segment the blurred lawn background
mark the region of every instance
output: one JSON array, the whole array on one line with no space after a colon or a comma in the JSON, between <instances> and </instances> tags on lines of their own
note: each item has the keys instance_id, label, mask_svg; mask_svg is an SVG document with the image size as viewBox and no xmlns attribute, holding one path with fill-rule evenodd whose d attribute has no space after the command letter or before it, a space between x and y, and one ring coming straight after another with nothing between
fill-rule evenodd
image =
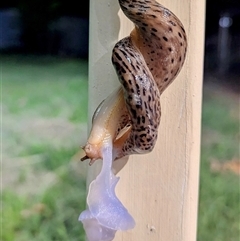
<instances>
[{"instance_id":1,"label":"blurred lawn background","mask_svg":"<svg viewBox=\"0 0 240 241\"><path fill-rule=\"evenodd\" d=\"M77 221L79 214L85 207L85 178L86 174L84 165L79 162L79 147L86 140L87 120L88 64L86 60L48 57L16 55L1 55L2 123L2 155L3 159L2 168L3 172L2 179L3 188L2 193L2 241L26 241L30 240L39 241L84 240L84 234L81 223ZM205 80L203 98L201 162L199 211L198 230L198 241L238 241L240 236L239 147L239 95L226 88Z\"/></svg>"},{"instance_id":2,"label":"blurred lawn background","mask_svg":"<svg viewBox=\"0 0 240 241\"><path fill-rule=\"evenodd\" d=\"M80 144L86 139L87 103L88 84L87 61L81 60L62 58L15 55L11 56L3 55L1 59L2 107L3 173L3 190L2 194L3 208L3 241L18 240L18 241L39 240L50 241L55 240L84 240L84 235L81 223L77 221L80 211L85 208L85 171L78 161L78 153Z\"/></svg>"}]
</instances>

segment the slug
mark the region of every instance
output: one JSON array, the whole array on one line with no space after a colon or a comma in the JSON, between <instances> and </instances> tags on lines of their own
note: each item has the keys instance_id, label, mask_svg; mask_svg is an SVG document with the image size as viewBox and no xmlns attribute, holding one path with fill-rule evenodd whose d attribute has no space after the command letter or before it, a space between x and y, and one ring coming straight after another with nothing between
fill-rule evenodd
<instances>
[{"instance_id":1,"label":"slug","mask_svg":"<svg viewBox=\"0 0 240 241\"><path fill-rule=\"evenodd\" d=\"M121 85L115 93L102 102L95 112L93 119L92 128L87 144L83 148L86 154L81 160L91 159L90 165L96 160L102 158L101 153L101 147L105 137L110 134L113 140L113 144L114 160L133 154L141 154L150 152L153 149L157 139L161 113L160 102L160 96L164 91L173 81L181 70L186 56L187 46L186 34L183 26L179 19L170 11L154 0L118 0L123 13L136 25L129 36L119 41L114 47L112 53L112 62Z\"/></svg>"},{"instance_id":2,"label":"slug","mask_svg":"<svg viewBox=\"0 0 240 241\"><path fill-rule=\"evenodd\" d=\"M80 160L90 159L90 165L97 159L103 159L102 170L95 180L90 184L87 200L87 209L81 213L79 219L83 224L88 237L89 241L112 241L117 230L125 230L133 228L135 224L134 220L115 195L115 187L119 179L112 173L112 162L132 154L143 154L152 151L157 140L161 114L160 100L160 96L176 77L182 68L186 56L187 46L186 34L183 26L179 19L170 11L154 0L118 0L123 13L136 25L129 36L119 41L114 47L112 53L112 62L117 74L121 86L118 88L103 101L96 110L92 119L92 128L87 143L83 148L86 155Z\"/></svg>"}]
</instances>

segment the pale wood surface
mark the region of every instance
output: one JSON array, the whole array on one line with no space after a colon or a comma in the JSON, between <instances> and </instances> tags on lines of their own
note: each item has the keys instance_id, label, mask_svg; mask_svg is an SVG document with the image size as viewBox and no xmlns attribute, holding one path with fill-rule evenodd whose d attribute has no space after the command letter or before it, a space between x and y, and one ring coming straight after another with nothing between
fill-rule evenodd
<instances>
[{"instance_id":1,"label":"pale wood surface","mask_svg":"<svg viewBox=\"0 0 240 241\"><path fill-rule=\"evenodd\" d=\"M117 232L115 241L196 241L196 230L198 195L199 162L200 148L201 104L202 90L203 58L204 34L205 0L162 0L161 4L173 11L182 21L188 36L188 52L186 61L180 74L171 86L166 90L161 98L162 116L157 144L153 152L149 154L132 156L126 166L118 174L121 178L117 186L117 193L119 198L136 220L136 226L133 230L126 232ZM134 26L120 11L118 19L119 6L117 0L91 0L90 34L89 84L89 114L90 118L98 104L119 84L114 70L111 64L111 53L113 45L120 39L128 35ZM99 170L100 162L89 168L88 182L94 178Z\"/></svg>"}]
</instances>

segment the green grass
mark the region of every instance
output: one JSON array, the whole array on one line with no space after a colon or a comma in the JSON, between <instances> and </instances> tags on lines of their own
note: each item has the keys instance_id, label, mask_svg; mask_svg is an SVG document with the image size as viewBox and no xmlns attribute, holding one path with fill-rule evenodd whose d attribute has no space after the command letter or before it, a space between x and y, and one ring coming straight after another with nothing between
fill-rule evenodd
<instances>
[{"instance_id":1,"label":"green grass","mask_svg":"<svg viewBox=\"0 0 240 241\"><path fill-rule=\"evenodd\" d=\"M11 191L3 191L2 195L3 197L3 215L2 219L3 223L3 235L2 240L36 240L40 241L43 240L48 241L57 240L61 241L68 240L84 240L84 234L82 226L77 220L80 212L85 208L85 182L77 177L73 170L66 169L68 170L63 170L61 174L58 175L59 178L58 183L47 189L43 194L32 197L25 197L17 194ZM34 207L39 203L43 206L42 210L34 211Z\"/></svg>"},{"instance_id":2,"label":"green grass","mask_svg":"<svg viewBox=\"0 0 240 241\"><path fill-rule=\"evenodd\" d=\"M37 108L37 115L44 117L53 117L61 115L67 115L68 119L72 121L86 121L87 115L87 61L68 60L52 58L28 56L19 56L1 56L2 81L3 95L2 97L4 105L6 103L9 112L20 115L23 114L36 115L35 111Z\"/></svg>"},{"instance_id":3,"label":"green grass","mask_svg":"<svg viewBox=\"0 0 240 241\"><path fill-rule=\"evenodd\" d=\"M50 57L27 56L17 55L1 55L1 71L3 119L3 134L4 140L3 147L4 157L8 159L8 163L4 163L3 167L10 165L14 167L5 169L10 173L3 175L3 183L4 189L2 193L3 210L2 215L2 241L23 241L32 240L36 241L69 240L84 240L84 234L82 226L78 219L79 214L85 207L85 176L79 175L81 166L78 165L78 169L74 168L71 159L79 150L79 143L72 144L71 138L66 139L60 135L53 138L50 132L50 138L44 139L45 135L40 137L42 130L34 130L35 132L29 134L28 122L40 120L62 120L67 124L66 128L77 126L87 122L87 102L88 84L87 61L72 59L61 59ZM39 176L39 183L22 193L18 191L19 187L24 186L28 189L26 184L31 181L29 177L29 172L38 177L39 172L43 177ZM54 173L55 181L51 183L42 191L38 191L42 185L41 181L47 178L47 173ZM9 185L7 175L18 175L15 182ZM26 159L28 164L19 164L22 159ZM34 210L40 204L43 210ZM56 146L54 142L59 139L60 145ZM82 135L73 130L73 135ZM40 161L34 162L35 155Z\"/></svg>"},{"instance_id":4,"label":"green grass","mask_svg":"<svg viewBox=\"0 0 240 241\"><path fill-rule=\"evenodd\" d=\"M202 127L203 133L202 137L201 160L200 185L199 213L198 224L198 241L204 241L208 240L215 241L238 241L240 237L240 195L239 176L230 172L215 172L211 168L211 161L215 160L221 163L227 162L235 158L239 160L239 130L238 103L234 97L232 98L227 95L213 95L211 91L205 88L204 95L202 119Z\"/></svg>"},{"instance_id":5,"label":"green grass","mask_svg":"<svg viewBox=\"0 0 240 241\"><path fill-rule=\"evenodd\" d=\"M84 234L81 223L77 221L80 212L84 209L86 196L85 187L85 181L80 164L76 166L71 159L79 150L79 143L71 142L72 137L82 135L73 129L73 135L69 137L61 136L46 140L39 135L42 131L38 129L37 135L29 135L28 121L39 119L48 120L62 119L76 127L87 121L87 61L72 59L61 59L50 57L22 56L21 55L11 56L1 55L2 85L3 129L3 154L15 168L8 170L8 175L18 175L14 184L8 185L3 182L4 188L2 195L3 211L2 215L3 241L26 241L30 240L39 241L84 240ZM211 167L211 161L216 160L223 163L235 158L239 158L239 129L238 104L235 99L224 95L213 95L211 90L207 86L204 92L202 120L202 134L200 188L198 228L198 241L238 241L240 234L240 223L239 176L230 172L214 172ZM45 175L51 173L55 175L55 181L48 184L44 191L38 191L43 184L39 175L39 181L30 192L21 192L18 188L22 186L26 186L29 181L29 173ZM60 139L61 145L56 146L55 142ZM22 159L26 160L28 165L22 163ZM63 126L60 132L67 128ZM22 164L18 166L18 162Z\"/></svg>"}]
</instances>

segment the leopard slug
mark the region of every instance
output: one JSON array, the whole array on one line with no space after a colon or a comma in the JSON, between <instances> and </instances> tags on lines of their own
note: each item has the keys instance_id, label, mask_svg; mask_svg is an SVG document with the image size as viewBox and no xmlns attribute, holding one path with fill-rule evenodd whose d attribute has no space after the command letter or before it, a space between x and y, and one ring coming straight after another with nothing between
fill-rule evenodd
<instances>
[{"instance_id":1,"label":"leopard slug","mask_svg":"<svg viewBox=\"0 0 240 241\"><path fill-rule=\"evenodd\" d=\"M176 77L182 68L186 56L187 46L186 34L183 26L179 19L169 10L154 0L119 0L120 7L126 16L134 23L135 27L132 31L129 36L119 41L114 47L112 53L112 62L120 82L121 86L97 108L93 118L92 129L87 143L83 148L86 154L81 160L91 158L90 165L97 159L102 158L100 149L105 138L110 135L112 139L114 156L114 160L133 154L140 154L149 152L153 149L157 139L161 113L160 102L160 96Z\"/></svg>"},{"instance_id":2,"label":"leopard slug","mask_svg":"<svg viewBox=\"0 0 240 241\"><path fill-rule=\"evenodd\" d=\"M119 88L114 91L99 105L94 114L92 120L92 128L87 143L83 148L86 154L81 160L90 159L90 165L97 159L103 159L102 168L98 176L90 183L87 199L87 208L80 214L79 219L82 223L89 241L112 241L115 235L118 230L125 231L134 228L135 222L133 218L117 197L115 193L115 188L119 179L113 172L113 161L125 156L150 152L154 147L157 137L161 114L160 101L160 97L163 92L172 82L179 72L184 62L187 46L186 35L183 26L176 16L167 9L154 0L119 0L120 7L128 18L136 25L129 36L119 41L114 47L112 53L112 62L118 77L121 84Z\"/></svg>"}]
</instances>

